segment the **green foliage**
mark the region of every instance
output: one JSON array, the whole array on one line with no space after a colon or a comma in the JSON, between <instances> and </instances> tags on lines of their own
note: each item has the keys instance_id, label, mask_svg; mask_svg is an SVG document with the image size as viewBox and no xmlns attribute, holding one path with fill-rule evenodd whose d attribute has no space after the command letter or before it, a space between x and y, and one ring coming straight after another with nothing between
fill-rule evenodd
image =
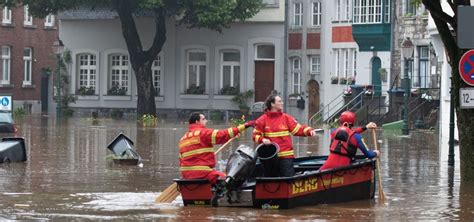
<instances>
[{"instance_id":1,"label":"green foliage","mask_svg":"<svg viewBox=\"0 0 474 222\"><path fill-rule=\"evenodd\" d=\"M223 87L219 92L219 94L224 95L237 95L240 91L238 84L236 87L229 86L231 85L227 85Z\"/></svg>"},{"instance_id":2,"label":"green foliage","mask_svg":"<svg viewBox=\"0 0 474 222\"><path fill-rule=\"evenodd\" d=\"M14 109L13 112L13 118L15 119L24 117L26 114L26 112L23 107L18 107Z\"/></svg>"},{"instance_id":3,"label":"green foliage","mask_svg":"<svg viewBox=\"0 0 474 222\"><path fill-rule=\"evenodd\" d=\"M82 86L78 89L77 93L80 95L94 95L95 93L95 89L94 87L90 87Z\"/></svg>"},{"instance_id":4,"label":"green foliage","mask_svg":"<svg viewBox=\"0 0 474 222\"><path fill-rule=\"evenodd\" d=\"M70 85L68 70L65 64L64 57L61 57L58 62L59 70L55 70L55 83L54 81L56 91L55 95L52 99L60 106L64 116L72 116L73 110L69 108L69 104L71 103L75 103L75 102L77 98L73 95L69 94L69 83ZM58 80L59 78L59 82L58 84ZM58 88L59 85L59 90Z\"/></svg>"},{"instance_id":5,"label":"green foliage","mask_svg":"<svg viewBox=\"0 0 474 222\"><path fill-rule=\"evenodd\" d=\"M241 118L232 118L231 117L230 122L232 126L237 126L245 123L246 121L245 115L242 115Z\"/></svg>"},{"instance_id":6,"label":"green foliage","mask_svg":"<svg viewBox=\"0 0 474 222\"><path fill-rule=\"evenodd\" d=\"M120 87L116 85L112 86L108 91L108 95L116 95L121 96L126 95L126 88Z\"/></svg>"},{"instance_id":7,"label":"green foliage","mask_svg":"<svg viewBox=\"0 0 474 222\"><path fill-rule=\"evenodd\" d=\"M41 67L41 72L43 76L47 76L51 75L52 71L53 70L49 67L43 67L42 69Z\"/></svg>"},{"instance_id":8,"label":"green foliage","mask_svg":"<svg viewBox=\"0 0 474 222\"><path fill-rule=\"evenodd\" d=\"M186 88L186 94L204 94L205 90L204 86L196 86L196 84L192 84L187 90Z\"/></svg>"},{"instance_id":9,"label":"green foliage","mask_svg":"<svg viewBox=\"0 0 474 222\"><path fill-rule=\"evenodd\" d=\"M231 100L232 102L236 103L239 107L240 108L248 108L247 101L247 100L253 96L253 90L247 90L249 91L239 93L234 96Z\"/></svg>"},{"instance_id":10,"label":"green foliage","mask_svg":"<svg viewBox=\"0 0 474 222\"><path fill-rule=\"evenodd\" d=\"M214 121L221 121L223 118L223 113L221 111L213 110L215 111L211 111L210 114L210 119Z\"/></svg>"},{"instance_id":11,"label":"green foliage","mask_svg":"<svg viewBox=\"0 0 474 222\"><path fill-rule=\"evenodd\" d=\"M151 114L143 114L138 121L140 123L145 127L150 126L157 126L158 124L158 118Z\"/></svg>"}]
</instances>

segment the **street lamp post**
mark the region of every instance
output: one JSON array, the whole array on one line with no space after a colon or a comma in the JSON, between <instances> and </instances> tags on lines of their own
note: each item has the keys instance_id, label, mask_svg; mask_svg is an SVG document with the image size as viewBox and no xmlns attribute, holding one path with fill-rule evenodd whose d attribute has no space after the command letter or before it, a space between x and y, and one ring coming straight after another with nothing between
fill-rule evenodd
<instances>
[{"instance_id":1,"label":"street lamp post","mask_svg":"<svg viewBox=\"0 0 474 222\"><path fill-rule=\"evenodd\" d=\"M409 134L408 123L408 99L410 95L410 80L408 74L408 59L412 57L414 50L414 46L411 40L407 37L402 43L401 48L403 58L404 56L405 62L404 76L403 80L405 93L404 93L403 124L402 129L402 133L403 135L407 135Z\"/></svg>"},{"instance_id":2,"label":"street lamp post","mask_svg":"<svg viewBox=\"0 0 474 222\"><path fill-rule=\"evenodd\" d=\"M60 71L61 57L64 49L64 45L60 39L59 40L59 36L54 42L52 48L57 60L56 85L57 98L56 100L57 104L56 109L56 115L59 119L62 115L62 107L61 88L61 75Z\"/></svg>"}]
</instances>

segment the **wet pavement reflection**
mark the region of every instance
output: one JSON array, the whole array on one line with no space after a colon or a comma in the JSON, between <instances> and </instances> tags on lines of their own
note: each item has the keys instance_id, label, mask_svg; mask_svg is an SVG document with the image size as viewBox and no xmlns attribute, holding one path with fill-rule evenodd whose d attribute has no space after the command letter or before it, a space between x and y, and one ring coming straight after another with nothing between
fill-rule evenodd
<instances>
[{"instance_id":1,"label":"wet pavement reflection","mask_svg":"<svg viewBox=\"0 0 474 222\"><path fill-rule=\"evenodd\" d=\"M378 203L377 196L372 200L355 201L346 203L301 207L290 210L265 210L242 208L183 207L180 198L169 204L154 204L154 198L178 176L177 142L188 127L183 123L160 123L159 127L141 127L133 120L124 120L75 118L65 119L59 122L53 117L31 116L17 122L19 130L18 136L25 137L29 161L22 163L0 164L0 220L4 219L103 220L135 221L140 219L149 220L180 221L243 220L255 220L259 221L278 220L348 219L365 220L474 220L474 183L460 182L459 167L459 154L456 146L456 167L447 167L448 146L447 139L438 137L437 132L425 131L412 131L410 136L406 137L378 130L377 135L382 153L381 164L384 190L387 196L386 204ZM106 147L121 131L135 142L135 147L143 159L144 167L116 165L105 157L110 153ZM294 140L295 150L299 156L318 155L328 155L328 132L315 138L298 138ZM249 132L231 144L234 149L240 144L253 145ZM233 149L226 149L218 155L218 159L226 159L231 153ZM370 133L365 133L364 137L369 147L374 147ZM226 128L226 124L219 124L211 127Z\"/></svg>"}]
</instances>

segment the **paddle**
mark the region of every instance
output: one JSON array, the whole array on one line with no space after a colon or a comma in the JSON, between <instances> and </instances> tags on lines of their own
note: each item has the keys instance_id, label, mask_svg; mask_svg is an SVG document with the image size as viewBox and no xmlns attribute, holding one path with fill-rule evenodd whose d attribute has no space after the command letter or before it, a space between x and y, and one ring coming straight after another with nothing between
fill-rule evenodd
<instances>
[{"instance_id":1,"label":"paddle","mask_svg":"<svg viewBox=\"0 0 474 222\"><path fill-rule=\"evenodd\" d=\"M380 169L380 157L377 157L376 162L377 176L379 196L379 201L382 203L386 202L385 201L385 195L383 191L382 185L382 181ZM378 146L377 141L375 129L372 129L373 140L374 142L375 150L378 150Z\"/></svg>"},{"instance_id":2,"label":"paddle","mask_svg":"<svg viewBox=\"0 0 474 222\"><path fill-rule=\"evenodd\" d=\"M177 189L177 183L175 182L172 184L161 193L155 200L156 203L169 203L176 199L176 198L179 194L179 192ZM232 138L225 143L217 150L213 153L216 155L227 146L235 139L240 136L237 136Z\"/></svg>"}]
</instances>

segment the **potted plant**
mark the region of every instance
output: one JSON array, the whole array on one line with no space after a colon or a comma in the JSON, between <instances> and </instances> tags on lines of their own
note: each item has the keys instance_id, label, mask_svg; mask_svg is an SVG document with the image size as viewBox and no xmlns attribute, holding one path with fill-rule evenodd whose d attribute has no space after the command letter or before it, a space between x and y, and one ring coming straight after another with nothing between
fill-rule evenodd
<instances>
[{"instance_id":1,"label":"potted plant","mask_svg":"<svg viewBox=\"0 0 474 222\"><path fill-rule=\"evenodd\" d=\"M224 86L221 90L220 88L219 93L221 95L236 95L240 92L239 87L238 85L234 87L229 85Z\"/></svg>"},{"instance_id":2,"label":"potted plant","mask_svg":"<svg viewBox=\"0 0 474 222\"><path fill-rule=\"evenodd\" d=\"M116 85L112 86L108 91L108 95L116 95L121 96L126 95L126 88L120 87Z\"/></svg>"},{"instance_id":3,"label":"potted plant","mask_svg":"<svg viewBox=\"0 0 474 222\"><path fill-rule=\"evenodd\" d=\"M347 80L345 77L340 77L339 80L339 84L346 84Z\"/></svg>"},{"instance_id":4,"label":"potted plant","mask_svg":"<svg viewBox=\"0 0 474 222\"><path fill-rule=\"evenodd\" d=\"M331 77L331 84L337 84L339 79L337 78L339 77Z\"/></svg>"},{"instance_id":5,"label":"potted plant","mask_svg":"<svg viewBox=\"0 0 474 222\"><path fill-rule=\"evenodd\" d=\"M347 79L347 83L348 85L352 85L355 84L355 78L353 77L348 77Z\"/></svg>"},{"instance_id":6,"label":"potted plant","mask_svg":"<svg viewBox=\"0 0 474 222\"><path fill-rule=\"evenodd\" d=\"M81 95L94 95L95 93L95 89L96 88L92 87L81 86L77 91L78 94Z\"/></svg>"},{"instance_id":7,"label":"potted plant","mask_svg":"<svg viewBox=\"0 0 474 222\"><path fill-rule=\"evenodd\" d=\"M387 70L384 68L380 68L378 71L380 75L380 77L383 82L387 82Z\"/></svg>"},{"instance_id":8,"label":"potted plant","mask_svg":"<svg viewBox=\"0 0 474 222\"><path fill-rule=\"evenodd\" d=\"M249 111L249 107L247 104L247 100L253 96L253 90L246 90L248 91L237 93L239 94L234 95L234 97L230 100L233 102L237 104L240 109L240 110L243 115L247 115Z\"/></svg>"},{"instance_id":9,"label":"potted plant","mask_svg":"<svg viewBox=\"0 0 474 222\"><path fill-rule=\"evenodd\" d=\"M187 90L186 88L186 94L204 94L205 90L204 86L197 86L196 84L192 84L192 86L191 84Z\"/></svg>"}]
</instances>

